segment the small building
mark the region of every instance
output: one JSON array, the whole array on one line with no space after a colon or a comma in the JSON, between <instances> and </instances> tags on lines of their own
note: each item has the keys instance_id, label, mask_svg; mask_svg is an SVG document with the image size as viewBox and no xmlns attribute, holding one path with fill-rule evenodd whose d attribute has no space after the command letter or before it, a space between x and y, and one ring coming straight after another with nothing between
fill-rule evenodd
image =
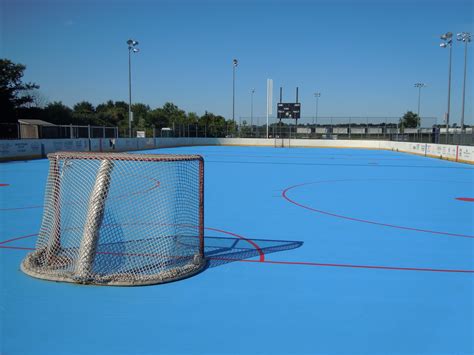
<instances>
[{"instance_id":1,"label":"small building","mask_svg":"<svg viewBox=\"0 0 474 355\"><path fill-rule=\"evenodd\" d=\"M170 137L171 135L172 129L167 127L163 127L165 128L161 128L161 137Z\"/></svg>"},{"instance_id":2,"label":"small building","mask_svg":"<svg viewBox=\"0 0 474 355\"><path fill-rule=\"evenodd\" d=\"M36 119L21 119L17 121L20 126L20 139L32 139L47 138L44 133L49 129L42 130L45 127L49 128L56 127L56 125L42 120Z\"/></svg>"}]
</instances>

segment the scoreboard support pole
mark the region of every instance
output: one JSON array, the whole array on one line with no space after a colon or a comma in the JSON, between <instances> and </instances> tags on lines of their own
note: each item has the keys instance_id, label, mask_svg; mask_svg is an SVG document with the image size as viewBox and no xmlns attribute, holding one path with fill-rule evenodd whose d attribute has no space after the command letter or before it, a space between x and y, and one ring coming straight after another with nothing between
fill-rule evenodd
<instances>
[{"instance_id":1,"label":"scoreboard support pole","mask_svg":"<svg viewBox=\"0 0 474 355\"><path fill-rule=\"evenodd\" d=\"M299 89L300 88L296 87L296 102L290 103L282 103L282 87L280 87L280 101L277 106L277 118L280 120L278 125L280 130L280 136L282 128L281 126L282 122L282 119L295 119L295 124L294 124L296 128L295 133L295 137L297 137L298 120L301 114L301 104L299 103L299 99L298 95L299 93ZM292 133L291 130L292 125L289 122L288 126L289 130L288 131L288 139L291 140Z\"/></svg>"},{"instance_id":2,"label":"scoreboard support pole","mask_svg":"<svg viewBox=\"0 0 474 355\"><path fill-rule=\"evenodd\" d=\"M295 119L295 139L297 139L297 128L298 116L296 116ZM299 103L298 98L298 93L299 89L300 88L296 87L296 101L294 102Z\"/></svg>"}]
</instances>

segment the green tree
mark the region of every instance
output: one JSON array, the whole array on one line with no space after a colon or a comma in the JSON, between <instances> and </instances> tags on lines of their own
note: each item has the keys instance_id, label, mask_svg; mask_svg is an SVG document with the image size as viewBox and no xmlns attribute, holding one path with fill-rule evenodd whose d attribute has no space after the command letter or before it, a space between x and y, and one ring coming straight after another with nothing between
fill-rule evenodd
<instances>
[{"instance_id":1,"label":"green tree","mask_svg":"<svg viewBox=\"0 0 474 355\"><path fill-rule=\"evenodd\" d=\"M402 128L416 128L420 125L420 120L419 116L411 111L407 111L401 119L400 122Z\"/></svg>"},{"instance_id":2,"label":"green tree","mask_svg":"<svg viewBox=\"0 0 474 355\"><path fill-rule=\"evenodd\" d=\"M102 121L108 126L118 126L122 128L128 128L128 104L123 101L112 102L114 101L110 100L105 103L99 104L96 108L96 117Z\"/></svg>"},{"instance_id":3,"label":"green tree","mask_svg":"<svg viewBox=\"0 0 474 355\"><path fill-rule=\"evenodd\" d=\"M147 116L150 111L150 107L149 106L142 103L137 103L132 105L131 109L133 113L134 122L133 123L135 128L141 130L143 130L147 128L151 128L152 127L147 125Z\"/></svg>"},{"instance_id":4,"label":"green tree","mask_svg":"<svg viewBox=\"0 0 474 355\"><path fill-rule=\"evenodd\" d=\"M163 108L156 108L156 109L149 111L145 119L145 123L147 127L156 127L158 131L162 129L160 128L168 127L168 120L165 114L162 109Z\"/></svg>"},{"instance_id":5,"label":"green tree","mask_svg":"<svg viewBox=\"0 0 474 355\"><path fill-rule=\"evenodd\" d=\"M48 104L43 110L43 120L56 124L60 124L64 125L71 124L78 124L73 121L72 110L61 102L53 102Z\"/></svg>"},{"instance_id":6,"label":"green tree","mask_svg":"<svg viewBox=\"0 0 474 355\"><path fill-rule=\"evenodd\" d=\"M247 125L247 121L245 120L242 121L241 132L241 136L245 137L249 137L251 133L251 127Z\"/></svg>"},{"instance_id":7,"label":"green tree","mask_svg":"<svg viewBox=\"0 0 474 355\"><path fill-rule=\"evenodd\" d=\"M185 111L180 109L174 103L167 102L160 108L151 111L150 110L145 119L145 123L146 127L150 127L155 126L159 130L162 128L167 127L172 128L177 136L184 135L184 126L186 122L187 117Z\"/></svg>"},{"instance_id":8,"label":"green tree","mask_svg":"<svg viewBox=\"0 0 474 355\"><path fill-rule=\"evenodd\" d=\"M33 83L23 83L22 80L26 66L22 64L16 64L7 59L0 59L0 116L2 121L12 122L16 121L15 111L25 105L32 102L34 98L27 93L33 89L37 89L40 87Z\"/></svg>"},{"instance_id":9,"label":"green tree","mask_svg":"<svg viewBox=\"0 0 474 355\"><path fill-rule=\"evenodd\" d=\"M226 136L227 132L229 132L229 125L223 116L217 115L206 111L204 115L200 117L199 124L201 128L201 131L206 131L206 135L210 137L222 137Z\"/></svg>"},{"instance_id":10,"label":"green tree","mask_svg":"<svg viewBox=\"0 0 474 355\"><path fill-rule=\"evenodd\" d=\"M187 118L186 120L188 124L194 125L198 123L199 121L199 115L196 114L198 113L192 112L191 112L187 114Z\"/></svg>"},{"instance_id":11,"label":"green tree","mask_svg":"<svg viewBox=\"0 0 474 355\"><path fill-rule=\"evenodd\" d=\"M89 124L93 125L98 124L102 124L105 123L100 121L102 120L98 120L95 114L96 112L94 106L90 102L82 101L74 105L73 110L73 119L80 124Z\"/></svg>"}]
</instances>

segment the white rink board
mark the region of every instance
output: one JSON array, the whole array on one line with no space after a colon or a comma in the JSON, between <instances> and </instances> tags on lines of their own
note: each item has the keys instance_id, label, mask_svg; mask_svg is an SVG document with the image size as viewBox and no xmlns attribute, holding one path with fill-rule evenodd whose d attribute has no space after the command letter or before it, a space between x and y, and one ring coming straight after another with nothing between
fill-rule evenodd
<instances>
[{"instance_id":1,"label":"white rink board","mask_svg":"<svg viewBox=\"0 0 474 355\"><path fill-rule=\"evenodd\" d=\"M158 148L186 146L213 145L248 146L263 146L274 147L274 138L267 139L241 138L110 138L99 138L97 139L89 139L33 140L8 140L0 141L0 159L4 160L45 157L49 153L60 151L90 151L99 152L144 150ZM290 139L290 147L350 148L390 150L468 163L474 163L474 146L447 145L439 144L368 140Z\"/></svg>"},{"instance_id":2,"label":"white rink board","mask_svg":"<svg viewBox=\"0 0 474 355\"><path fill-rule=\"evenodd\" d=\"M31 158L38 157L42 155L42 143L38 140L2 140L0 143L0 158L12 158L14 157L19 159L28 157Z\"/></svg>"}]
</instances>

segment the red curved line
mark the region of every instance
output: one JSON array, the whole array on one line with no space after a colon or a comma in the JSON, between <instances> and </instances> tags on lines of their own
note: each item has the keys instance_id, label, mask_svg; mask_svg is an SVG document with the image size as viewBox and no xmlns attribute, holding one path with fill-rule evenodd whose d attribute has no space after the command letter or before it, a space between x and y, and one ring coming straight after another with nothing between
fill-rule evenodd
<instances>
[{"instance_id":1,"label":"red curved line","mask_svg":"<svg viewBox=\"0 0 474 355\"><path fill-rule=\"evenodd\" d=\"M426 268L404 267L385 266L369 265L342 264L322 263L308 262L286 261L279 261L267 260L263 263L273 264L296 265L312 266L331 267L357 268L366 269L398 270L401 271L415 271L434 272L457 273L474 273L474 270L452 269L442 269ZM258 262L255 260L245 259L241 259L236 261L247 262Z\"/></svg>"},{"instance_id":2,"label":"red curved line","mask_svg":"<svg viewBox=\"0 0 474 355\"><path fill-rule=\"evenodd\" d=\"M450 273L474 273L474 270L452 269L417 268L413 267L402 267L388 266L366 265L345 264L325 263L308 262L288 261L265 260L261 258L264 257L263 252L260 256L260 260L244 259L237 259L225 257L211 257L208 259L245 262L262 263L272 264L295 265L309 266L332 267L354 268L369 269L394 270L405 271L439 272ZM237 237L251 243L258 250L262 251L254 242L248 239L234 233L212 228L205 228L207 229L217 231ZM34 250L34 248L0 245L0 249ZM9 240L10 241L37 235L36 233L31 235L25 236ZM5 241L4 243L9 241Z\"/></svg>"},{"instance_id":3,"label":"red curved line","mask_svg":"<svg viewBox=\"0 0 474 355\"><path fill-rule=\"evenodd\" d=\"M148 189L141 191L133 192L128 194L115 196L110 197L110 199L117 200L127 198L131 196L142 194L144 194L153 190L159 187L160 187L161 182L158 180L154 178L141 175L128 174L130 175L128 176L138 176L151 181L154 182L154 185ZM0 208L0 212L1 211L22 210L40 208L42 208L45 206L43 205L39 205L35 206L18 207L10 208ZM79 201L78 200L74 201L71 201L65 204L69 205L81 203L83 201Z\"/></svg>"},{"instance_id":4,"label":"red curved line","mask_svg":"<svg viewBox=\"0 0 474 355\"><path fill-rule=\"evenodd\" d=\"M206 230L210 230L223 233L224 234L231 235L236 237L251 244L257 251L259 254L259 261L265 261L265 255L262 249L253 241L238 234L223 230L209 227L205 227ZM9 239L10 240L1 241L0 244L5 244L13 241L27 238L35 236L38 236L38 233L34 234L32 234L15 238ZM16 248L14 247L8 247L11 248ZM196 226L191 226L194 227Z\"/></svg>"},{"instance_id":5,"label":"red curved line","mask_svg":"<svg viewBox=\"0 0 474 355\"><path fill-rule=\"evenodd\" d=\"M0 182L0 187L4 187L9 186L9 184L1 183Z\"/></svg>"},{"instance_id":6,"label":"red curved line","mask_svg":"<svg viewBox=\"0 0 474 355\"><path fill-rule=\"evenodd\" d=\"M250 239L248 239L235 233L230 232L214 228L206 227L205 228L205 229L223 233L226 234L234 236L251 244L258 252L260 257L259 258L259 262L264 262L265 260L265 255L261 248L253 241Z\"/></svg>"},{"instance_id":7,"label":"red curved line","mask_svg":"<svg viewBox=\"0 0 474 355\"><path fill-rule=\"evenodd\" d=\"M43 208L45 206L41 205L37 205L39 206L30 206L22 207L6 208L0 208L0 211L18 210L31 209L39 208Z\"/></svg>"},{"instance_id":8,"label":"red curved line","mask_svg":"<svg viewBox=\"0 0 474 355\"><path fill-rule=\"evenodd\" d=\"M8 246L0 245L0 249L9 249L26 250L32 250L32 251L36 249L34 248L23 247L13 246Z\"/></svg>"},{"instance_id":9,"label":"red curved line","mask_svg":"<svg viewBox=\"0 0 474 355\"><path fill-rule=\"evenodd\" d=\"M456 200L458 200L468 202L474 202L474 198L460 197L456 198Z\"/></svg>"},{"instance_id":10,"label":"red curved line","mask_svg":"<svg viewBox=\"0 0 474 355\"><path fill-rule=\"evenodd\" d=\"M14 241L27 238L35 236L38 236L38 233L34 233L36 234L25 235L25 236L18 237L3 241L0 242L0 244L4 244Z\"/></svg>"},{"instance_id":11,"label":"red curved line","mask_svg":"<svg viewBox=\"0 0 474 355\"><path fill-rule=\"evenodd\" d=\"M348 220L387 227L400 229L426 233L436 234L449 236L456 237L469 238L473 240L474 236L470 235L460 234L438 231L421 229L390 224L367 220L346 216L333 213L317 209L301 204L287 196L287 192L292 189L306 185L313 184L315 183L304 183L289 187L282 191L282 197L292 204L311 211L330 216Z\"/></svg>"}]
</instances>

